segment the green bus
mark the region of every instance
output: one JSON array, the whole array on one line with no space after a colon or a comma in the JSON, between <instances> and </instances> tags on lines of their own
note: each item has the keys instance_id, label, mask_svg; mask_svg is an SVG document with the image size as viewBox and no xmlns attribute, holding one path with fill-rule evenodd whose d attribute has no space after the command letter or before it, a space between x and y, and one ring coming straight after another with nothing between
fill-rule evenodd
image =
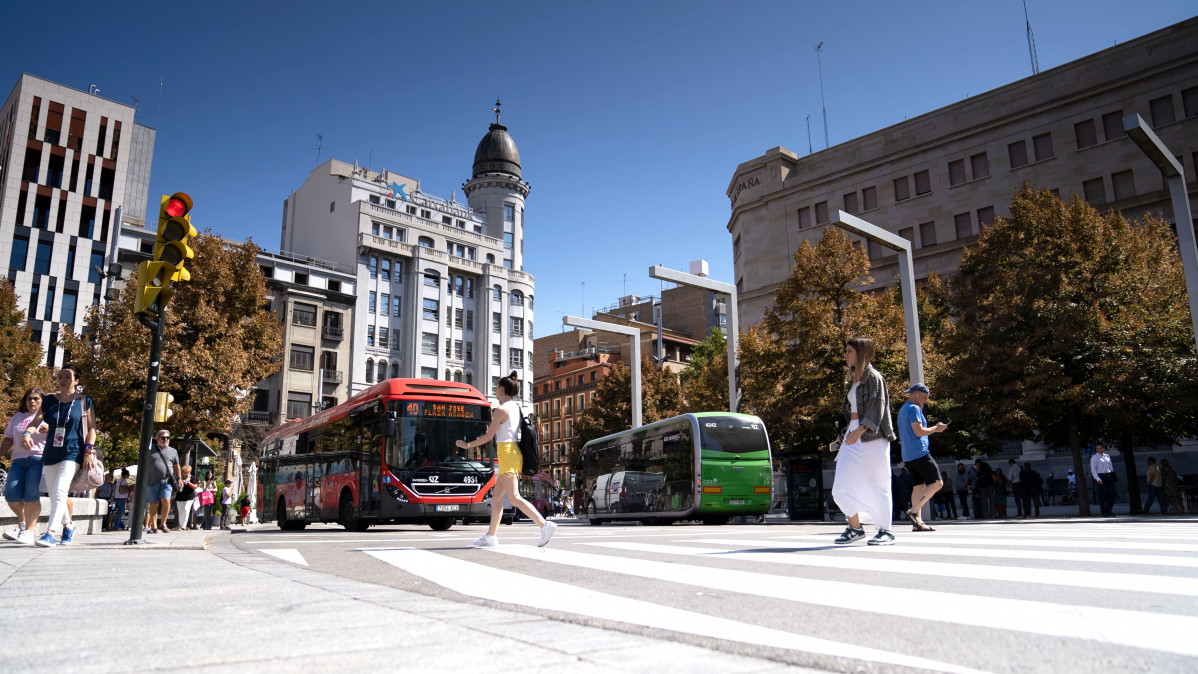
<instances>
[{"instance_id":1,"label":"green bus","mask_svg":"<svg viewBox=\"0 0 1198 674\"><path fill-rule=\"evenodd\" d=\"M583 447L580 458L585 503L581 515L593 526L609 521L636 520L648 524L667 524L678 521L698 519L707 524L723 524L736 515L764 516L771 504L772 466L770 446L764 423L756 416L723 412L685 414L593 440Z\"/></svg>"}]
</instances>

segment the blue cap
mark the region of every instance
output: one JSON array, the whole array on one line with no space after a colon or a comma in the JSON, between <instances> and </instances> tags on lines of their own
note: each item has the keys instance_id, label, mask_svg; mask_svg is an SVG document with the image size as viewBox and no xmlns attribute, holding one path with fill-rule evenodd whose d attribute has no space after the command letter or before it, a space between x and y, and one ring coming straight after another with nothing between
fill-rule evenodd
<instances>
[{"instance_id":1,"label":"blue cap","mask_svg":"<svg viewBox=\"0 0 1198 674\"><path fill-rule=\"evenodd\" d=\"M904 392L909 394L913 392L918 392L926 394L931 394L929 389L924 383L920 382L914 384Z\"/></svg>"}]
</instances>

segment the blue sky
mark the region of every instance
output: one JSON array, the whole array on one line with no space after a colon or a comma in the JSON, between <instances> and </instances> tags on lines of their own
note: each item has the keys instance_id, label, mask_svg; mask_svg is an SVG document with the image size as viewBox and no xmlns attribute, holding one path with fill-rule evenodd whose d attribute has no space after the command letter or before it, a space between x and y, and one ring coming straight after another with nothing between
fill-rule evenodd
<instances>
[{"instance_id":1,"label":"blue sky","mask_svg":"<svg viewBox=\"0 0 1198 674\"><path fill-rule=\"evenodd\" d=\"M824 146L815 45L824 41L822 60L830 141L833 145L1030 75L1022 1L848 2L752 1L620 2L126 2L4 3L0 30L0 85L5 96L22 71L84 90L95 83L104 97L131 104L140 99L139 123L158 128L150 195L186 190L195 198L194 222L228 237L278 248L282 202L316 164L317 133L323 135L323 156L393 170L421 180L424 191L446 199L469 177L474 150L493 118L490 109L498 94L532 191L526 206L525 269L537 279L537 333L560 331L560 316L608 306L624 294L656 294L660 286L646 275L652 263L685 270L690 259L708 259L714 279L733 281L726 189L736 166L779 144L807 155L807 114L815 151ZM1028 0L1042 71L1198 14L1198 0L1119 1Z\"/></svg>"}]
</instances>

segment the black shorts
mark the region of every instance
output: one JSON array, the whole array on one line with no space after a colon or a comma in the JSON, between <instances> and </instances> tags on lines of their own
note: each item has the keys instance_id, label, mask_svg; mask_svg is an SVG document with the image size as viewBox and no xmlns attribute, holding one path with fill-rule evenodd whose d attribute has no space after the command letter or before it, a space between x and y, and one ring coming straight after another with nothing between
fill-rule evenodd
<instances>
[{"instance_id":1,"label":"black shorts","mask_svg":"<svg viewBox=\"0 0 1198 674\"><path fill-rule=\"evenodd\" d=\"M904 462L912 478L913 484L918 485L931 485L942 479L937 464L930 454L926 454L918 459L912 461Z\"/></svg>"}]
</instances>

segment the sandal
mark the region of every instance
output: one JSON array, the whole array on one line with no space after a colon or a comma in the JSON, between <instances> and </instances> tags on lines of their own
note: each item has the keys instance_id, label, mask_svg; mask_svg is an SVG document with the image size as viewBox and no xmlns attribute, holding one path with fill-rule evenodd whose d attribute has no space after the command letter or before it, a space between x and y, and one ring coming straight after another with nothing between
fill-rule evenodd
<instances>
[{"instance_id":1,"label":"sandal","mask_svg":"<svg viewBox=\"0 0 1198 674\"><path fill-rule=\"evenodd\" d=\"M935 529L925 523L919 522L913 522L913 532L928 531L935 531Z\"/></svg>"}]
</instances>

